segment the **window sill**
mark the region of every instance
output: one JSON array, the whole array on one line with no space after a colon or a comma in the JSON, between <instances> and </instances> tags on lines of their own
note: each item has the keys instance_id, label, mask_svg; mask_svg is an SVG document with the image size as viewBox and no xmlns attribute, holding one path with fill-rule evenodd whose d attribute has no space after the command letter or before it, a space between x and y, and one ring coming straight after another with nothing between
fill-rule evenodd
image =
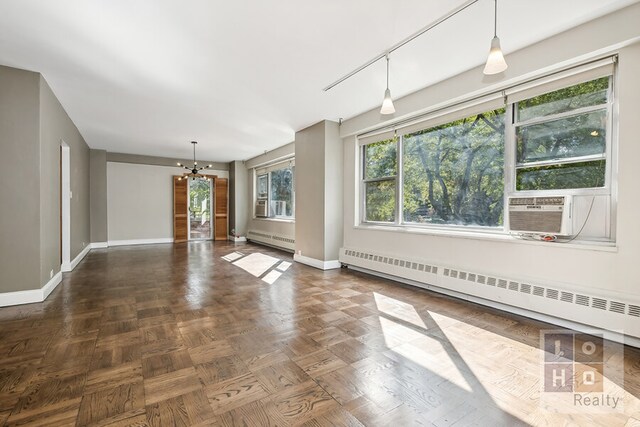
<instances>
[{"instance_id":1,"label":"window sill","mask_svg":"<svg viewBox=\"0 0 640 427\"><path fill-rule=\"evenodd\" d=\"M266 217L253 217L253 220L262 221L278 222L285 223L290 223L295 224L295 219L272 218Z\"/></svg>"},{"instance_id":2,"label":"window sill","mask_svg":"<svg viewBox=\"0 0 640 427\"><path fill-rule=\"evenodd\" d=\"M352 227L357 230L382 231L387 232L428 235L442 237L478 240L504 242L519 244L530 245L560 247L564 248L608 252L619 252L615 242L575 241L569 243L549 242L519 239L503 231L460 230L458 229L437 229L428 227L366 224L361 224Z\"/></svg>"}]
</instances>

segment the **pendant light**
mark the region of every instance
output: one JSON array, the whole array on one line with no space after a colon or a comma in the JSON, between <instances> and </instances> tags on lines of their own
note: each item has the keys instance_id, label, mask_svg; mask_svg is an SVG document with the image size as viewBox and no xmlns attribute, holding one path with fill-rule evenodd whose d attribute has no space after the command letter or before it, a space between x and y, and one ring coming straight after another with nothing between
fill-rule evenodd
<instances>
[{"instance_id":1,"label":"pendant light","mask_svg":"<svg viewBox=\"0 0 640 427\"><path fill-rule=\"evenodd\" d=\"M210 164L206 166L202 167L198 167L197 164L195 150L197 142L195 141L190 141L193 146L193 166L189 167L181 164L178 161L177 165L189 171L189 172L184 174L182 177L178 178L178 180L188 179L189 177L194 178L198 177L202 178L209 179L209 177L205 175L200 175L199 172L206 169L212 168L213 165Z\"/></svg>"},{"instance_id":2,"label":"pendant light","mask_svg":"<svg viewBox=\"0 0 640 427\"><path fill-rule=\"evenodd\" d=\"M494 36L491 42L490 50L484 70L484 75L491 75L500 73L506 70L508 66L504 58L501 48L499 39L497 36L497 0L494 0Z\"/></svg>"},{"instance_id":3,"label":"pendant light","mask_svg":"<svg viewBox=\"0 0 640 427\"><path fill-rule=\"evenodd\" d=\"M386 58L386 88L382 105L380 110L380 114L385 115L394 114L395 110L392 99L391 94L389 87L389 56L387 53Z\"/></svg>"}]
</instances>

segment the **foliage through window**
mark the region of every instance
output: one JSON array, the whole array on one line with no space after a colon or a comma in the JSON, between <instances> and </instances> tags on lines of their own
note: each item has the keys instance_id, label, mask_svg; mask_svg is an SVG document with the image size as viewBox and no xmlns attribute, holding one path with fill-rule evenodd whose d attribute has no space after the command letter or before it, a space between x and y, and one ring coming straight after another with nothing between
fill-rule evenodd
<instances>
[{"instance_id":1,"label":"foliage through window","mask_svg":"<svg viewBox=\"0 0 640 427\"><path fill-rule=\"evenodd\" d=\"M271 168L267 171L256 176L256 200L266 200L268 205L268 211L267 216L272 218L293 219L295 210L295 196L294 179L295 167L291 161L285 164Z\"/></svg>"},{"instance_id":2,"label":"foliage through window","mask_svg":"<svg viewBox=\"0 0 640 427\"><path fill-rule=\"evenodd\" d=\"M504 108L493 109L443 124L405 133L393 138L362 146L362 173L363 221L370 222L423 225L501 227L504 222L504 195L526 190L538 192L568 189L587 191L605 186L609 123L611 112L611 77L603 77L509 104ZM513 149L505 150L507 141L513 141ZM505 166L512 179L505 180ZM515 153L512 158L505 158L505 152Z\"/></svg>"}]
</instances>

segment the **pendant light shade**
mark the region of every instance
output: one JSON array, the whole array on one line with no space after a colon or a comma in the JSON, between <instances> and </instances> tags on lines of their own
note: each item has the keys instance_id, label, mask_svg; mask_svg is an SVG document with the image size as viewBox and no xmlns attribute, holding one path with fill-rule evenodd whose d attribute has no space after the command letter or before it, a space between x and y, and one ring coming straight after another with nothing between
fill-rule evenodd
<instances>
[{"instance_id":1,"label":"pendant light shade","mask_svg":"<svg viewBox=\"0 0 640 427\"><path fill-rule=\"evenodd\" d=\"M380 114L384 115L395 114L395 109L391 95L389 87L389 57L387 54L386 58L387 64L386 74L387 78L387 84L382 105L380 110Z\"/></svg>"},{"instance_id":2,"label":"pendant light shade","mask_svg":"<svg viewBox=\"0 0 640 427\"><path fill-rule=\"evenodd\" d=\"M485 67L483 71L484 75L491 75L500 73L506 70L508 67L501 49L500 40L497 36L497 0L494 0L494 36L491 42L490 50Z\"/></svg>"}]
</instances>

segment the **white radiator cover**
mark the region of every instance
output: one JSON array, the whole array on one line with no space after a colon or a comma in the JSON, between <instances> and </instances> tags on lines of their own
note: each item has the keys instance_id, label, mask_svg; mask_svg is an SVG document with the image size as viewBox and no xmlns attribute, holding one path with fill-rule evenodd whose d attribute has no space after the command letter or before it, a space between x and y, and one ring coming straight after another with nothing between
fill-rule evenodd
<instances>
[{"instance_id":1,"label":"white radiator cover","mask_svg":"<svg viewBox=\"0 0 640 427\"><path fill-rule=\"evenodd\" d=\"M295 247L295 239L292 237L261 231L253 230L249 230L247 233L247 240L265 244L292 251L294 251Z\"/></svg>"},{"instance_id":2,"label":"white radiator cover","mask_svg":"<svg viewBox=\"0 0 640 427\"><path fill-rule=\"evenodd\" d=\"M339 259L341 263L408 280L414 285L438 292L438 288L476 297L486 301L517 308L531 312L579 323L631 337L627 343L636 346L640 343L640 301L634 300L628 296L611 293L604 294L585 289L581 290L568 285L536 283L484 272L478 272L438 265L419 259L400 258L389 254L383 254L361 249L341 248Z\"/></svg>"}]
</instances>

